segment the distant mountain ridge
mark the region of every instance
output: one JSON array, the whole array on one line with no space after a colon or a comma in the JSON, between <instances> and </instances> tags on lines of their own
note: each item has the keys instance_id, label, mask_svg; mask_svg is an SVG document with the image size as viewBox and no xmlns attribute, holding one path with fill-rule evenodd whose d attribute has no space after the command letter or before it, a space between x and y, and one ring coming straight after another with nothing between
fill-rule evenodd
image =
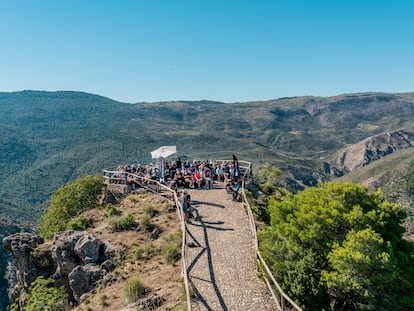
<instances>
[{"instance_id":1,"label":"distant mountain ridge","mask_svg":"<svg viewBox=\"0 0 414 311\"><path fill-rule=\"evenodd\" d=\"M181 159L206 158L229 158L233 153L241 159L252 160L254 171L267 161L283 170L283 184L293 191L316 185L320 181L332 180L339 176L344 180L364 183L372 189L382 188L389 199L400 203L407 209L409 216L406 226L414 240L414 150L413 145L414 121L414 93L393 94L379 93L346 94L330 97L295 97L264 101L233 103L226 103L203 100L199 101L179 101L131 104L118 102L98 95L69 91L50 92L42 91L24 91L8 93L0 92L0 194L0 235L18 230L17 226L34 226L42 212L48 204L52 192L80 176L100 173L103 168L113 168L120 164L151 162L150 151L164 145L177 145L178 154L166 160L170 161L181 155Z\"/></svg>"},{"instance_id":2,"label":"distant mountain ridge","mask_svg":"<svg viewBox=\"0 0 414 311\"><path fill-rule=\"evenodd\" d=\"M374 161L400 150L406 149L414 146L414 134L401 130L391 132L387 132L372 136L369 137L340 151L336 157L331 161L330 165L331 174L338 177L342 176L347 173L366 166Z\"/></svg>"},{"instance_id":3,"label":"distant mountain ridge","mask_svg":"<svg viewBox=\"0 0 414 311\"><path fill-rule=\"evenodd\" d=\"M162 145L177 145L178 155L184 158L221 158L236 154L241 158L252 160L255 168L265 162L269 162L283 169L286 185L295 190L332 178L331 173L321 168L326 163L345 170L335 162L339 151L354 145L352 152L348 148L345 166L353 168L352 159L363 151L362 141L398 131L407 135L414 132L414 93L395 94L375 93L348 94L331 97L296 97L265 101L237 103L224 103L205 100L126 104L100 96L81 92L64 91L60 92L23 91L10 93L0 93L0 169L4 177L0 180L0 214L16 223L25 222L33 223L47 204L48 199L54 190L82 175L100 173L103 168L110 168L119 164L151 161L149 152ZM383 141L385 151L388 142Z\"/></svg>"}]
</instances>

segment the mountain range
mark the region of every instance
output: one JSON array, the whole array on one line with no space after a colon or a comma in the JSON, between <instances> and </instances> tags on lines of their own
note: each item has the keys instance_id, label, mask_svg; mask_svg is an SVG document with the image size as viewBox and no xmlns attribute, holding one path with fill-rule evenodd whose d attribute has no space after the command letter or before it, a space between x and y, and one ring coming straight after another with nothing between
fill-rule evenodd
<instances>
[{"instance_id":1,"label":"mountain range","mask_svg":"<svg viewBox=\"0 0 414 311\"><path fill-rule=\"evenodd\" d=\"M377 93L348 94L331 97L296 97L254 102L227 103L207 101L177 101L128 104L87 93L67 91L52 92L38 91L23 91L0 94L0 168L2 175L0 182L0 218L14 223L33 224L46 206L52 192L72 180L84 175L100 173L102 169L115 167L120 164L151 162L150 151L164 145L176 145L181 159L206 158L229 158L234 154L240 158L252 161L254 168L268 162L279 167L283 172L284 184L293 191L348 174L401 150L411 148L414 144L414 93L393 94ZM176 160L175 155L167 160Z\"/></svg>"},{"instance_id":2,"label":"mountain range","mask_svg":"<svg viewBox=\"0 0 414 311\"><path fill-rule=\"evenodd\" d=\"M373 191L381 188L386 198L402 205L407 211L407 238L414 239L414 93L393 94L377 93L346 94L332 97L295 97L264 101L229 103L206 101L183 101L124 103L88 93L68 91L51 92L39 91L0 92L0 237L34 226L47 205L53 191L81 176L101 173L102 169L113 168L122 164L151 162L150 151L164 145L176 145L178 153L166 160L186 159L229 159L233 155L252 162L254 172L266 162L278 167L283 171L281 183L293 192L324 181L337 179L365 184ZM0 274L4 275L6 256L5 252L0 252ZM0 292L4 293L6 284L0 282ZM6 305L5 297L1 297L0 306Z\"/></svg>"}]
</instances>

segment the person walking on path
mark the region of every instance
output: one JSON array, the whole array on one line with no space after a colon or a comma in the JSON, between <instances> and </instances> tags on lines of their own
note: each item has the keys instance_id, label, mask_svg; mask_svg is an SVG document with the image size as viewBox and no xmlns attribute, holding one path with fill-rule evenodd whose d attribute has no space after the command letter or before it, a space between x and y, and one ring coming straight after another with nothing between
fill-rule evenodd
<instances>
[{"instance_id":1,"label":"person walking on path","mask_svg":"<svg viewBox=\"0 0 414 311\"><path fill-rule=\"evenodd\" d=\"M180 198L183 209L184 215L184 219L187 223L191 212L191 197L185 189L183 193L183 194Z\"/></svg>"}]
</instances>

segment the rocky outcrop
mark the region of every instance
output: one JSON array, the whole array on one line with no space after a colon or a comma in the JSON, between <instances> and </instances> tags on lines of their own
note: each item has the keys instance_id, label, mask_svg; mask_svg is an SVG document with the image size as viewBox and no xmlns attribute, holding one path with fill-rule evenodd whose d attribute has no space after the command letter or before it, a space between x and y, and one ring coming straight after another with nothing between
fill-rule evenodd
<instances>
[{"instance_id":1,"label":"rocky outcrop","mask_svg":"<svg viewBox=\"0 0 414 311\"><path fill-rule=\"evenodd\" d=\"M401 130L397 131L384 133L367 138L342 150L333 160L323 163L321 170L325 173L338 177L339 177L347 173L363 167L383 157L400 150L412 147L414 146L414 134L404 131Z\"/></svg>"},{"instance_id":2,"label":"rocky outcrop","mask_svg":"<svg viewBox=\"0 0 414 311\"><path fill-rule=\"evenodd\" d=\"M10 252L13 260L13 264L16 272L17 284L10 290L9 295L10 301L14 301L19 297L22 290L27 290L32 282L36 279L39 274L39 268L36 263L38 262L33 257L34 250L39 244L43 243L43 239L34 234L28 233L19 233L3 238L3 248Z\"/></svg>"},{"instance_id":3,"label":"rocky outcrop","mask_svg":"<svg viewBox=\"0 0 414 311\"><path fill-rule=\"evenodd\" d=\"M107 283L114 278L108 275L115 267L113 260L115 252L111 245L103 242L92 235L82 231L65 231L57 233L54 237L53 241L46 244L38 235L31 233L16 234L3 239L3 247L11 253L12 257L12 263L15 267L17 279L17 284L10 292L10 300L13 301L22 296L21 294L28 291L30 285L38 276L51 277L55 280L55 284L59 286L64 286L69 295L70 299L77 302L81 301L82 296L91 291L100 283ZM25 303L19 300L21 306Z\"/></svg>"},{"instance_id":4,"label":"rocky outcrop","mask_svg":"<svg viewBox=\"0 0 414 311\"><path fill-rule=\"evenodd\" d=\"M95 288L96 283L100 281L104 277L105 272L102 268L94 264L89 263L83 266L80 265L76 267L69 273L68 277L69 285L72 291L73 296L76 301L80 302L82 295L91 291Z\"/></svg>"}]
</instances>

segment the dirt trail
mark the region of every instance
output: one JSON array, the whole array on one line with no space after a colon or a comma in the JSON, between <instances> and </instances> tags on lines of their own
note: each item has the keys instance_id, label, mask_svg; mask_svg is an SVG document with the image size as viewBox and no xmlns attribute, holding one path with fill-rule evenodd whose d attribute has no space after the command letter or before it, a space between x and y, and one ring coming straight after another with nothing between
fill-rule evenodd
<instances>
[{"instance_id":1,"label":"dirt trail","mask_svg":"<svg viewBox=\"0 0 414 311\"><path fill-rule=\"evenodd\" d=\"M254 243L250 229L247 215L242 204L232 200L231 195L226 193L225 189L214 189L212 190L189 190L193 204L195 216L188 225L189 240L188 257L188 274L195 288L196 301L192 304L193 310L244 310L276 310L275 305L264 282L259 279L256 267L256 261Z\"/></svg>"}]
</instances>

